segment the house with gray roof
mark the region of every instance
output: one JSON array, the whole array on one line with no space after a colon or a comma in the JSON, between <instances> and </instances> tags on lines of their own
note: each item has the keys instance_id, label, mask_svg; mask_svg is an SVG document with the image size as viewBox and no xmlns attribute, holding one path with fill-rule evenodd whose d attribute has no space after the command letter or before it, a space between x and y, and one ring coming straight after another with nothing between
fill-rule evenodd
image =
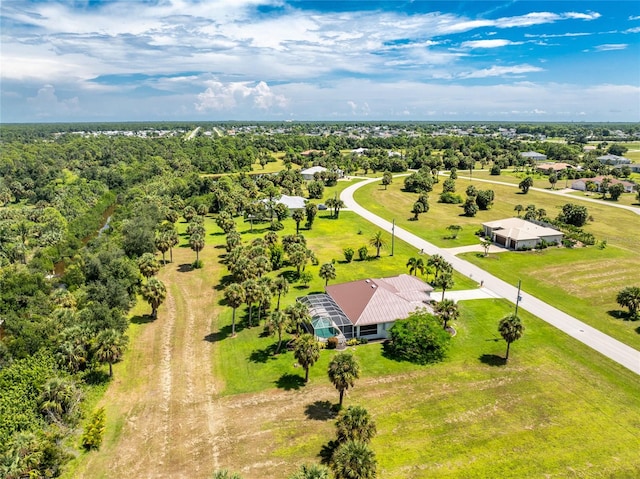
<instances>
[{"instance_id":1,"label":"house with gray roof","mask_svg":"<svg viewBox=\"0 0 640 479\"><path fill-rule=\"evenodd\" d=\"M527 160L539 161L543 161L547 160L547 156L538 152L533 151L529 151L527 152L523 152L519 155L523 158Z\"/></svg>"},{"instance_id":2,"label":"house with gray roof","mask_svg":"<svg viewBox=\"0 0 640 479\"><path fill-rule=\"evenodd\" d=\"M601 163L611 165L631 164L631 159L621 156L611 154L607 154L599 157L596 159Z\"/></svg>"},{"instance_id":3,"label":"house with gray roof","mask_svg":"<svg viewBox=\"0 0 640 479\"><path fill-rule=\"evenodd\" d=\"M314 294L297 299L308 305L312 319L313 334L320 339L336 336L346 339L357 338L380 339L388 337L388 332L396 320L406 318L413 312L422 308L430 309L432 287L417 277L406 274L397 276L377 279L364 279L341 284L329 285L325 287L326 294Z\"/></svg>"},{"instance_id":4,"label":"house with gray roof","mask_svg":"<svg viewBox=\"0 0 640 479\"><path fill-rule=\"evenodd\" d=\"M534 248L543 241L549 244L561 244L563 237L563 233L551 227L545 223L543 224L518 218L507 218L505 219L488 222L482 224L485 237L498 244L510 249L518 250Z\"/></svg>"}]
</instances>

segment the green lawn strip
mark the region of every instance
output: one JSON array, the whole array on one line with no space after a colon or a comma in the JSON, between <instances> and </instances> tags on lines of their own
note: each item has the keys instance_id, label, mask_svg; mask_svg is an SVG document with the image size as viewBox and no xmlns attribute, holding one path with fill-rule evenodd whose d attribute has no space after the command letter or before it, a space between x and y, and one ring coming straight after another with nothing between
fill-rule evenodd
<instances>
[{"instance_id":1,"label":"green lawn strip","mask_svg":"<svg viewBox=\"0 0 640 479\"><path fill-rule=\"evenodd\" d=\"M640 257L620 248L608 247L602 251L596 248L567 249L561 248L551 248L538 252L512 252L493 254L486 257L472 253L463 254L459 256L512 284L517 284L518 280L522 280L522 286L525 291L630 346L640 349L640 324L636 321L627 321L614 317L611 312L622 310L615 300L618 291L631 283L640 266Z\"/></svg>"},{"instance_id":2,"label":"green lawn strip","mask_svg":"<svg viewBox=\"0 0 640 479\"><path fill-rule=\"evenodd\" d=\"M497 320L512 310L512 306L501 300L462 301L462 318L457 322L458 334L454 340L450 359L439 365L422 367L383 358L379 343L357 347L353 349L363 367L362 378L348 396L346 404L363 404L375 417L379 432L372 444L379 460L379 475L386 478L461 477L539 477L543 474L564 476L572 468L581 475L601 474L605 476L640 471L640 461L636 454L638 442L635 432L640 420L640 400L637 394L640 382L636 376L528 314L522 313L527 329L522 339L512 345L511 359L507 366L494 366L482 362L496 361L504 355L505 345L497 333ZM333 429L308 419L308 428L298 422L265 425L277 430L274 455L288 462L301 462L301 454L318 453L320 447L333 437ZM326 379L324 362L315 366L322 374L314 378L308 387ZM317 427L330 435L323 440L317 433ZM323 358L333 353L324 350Z\"/></svg>"}]
</instances>

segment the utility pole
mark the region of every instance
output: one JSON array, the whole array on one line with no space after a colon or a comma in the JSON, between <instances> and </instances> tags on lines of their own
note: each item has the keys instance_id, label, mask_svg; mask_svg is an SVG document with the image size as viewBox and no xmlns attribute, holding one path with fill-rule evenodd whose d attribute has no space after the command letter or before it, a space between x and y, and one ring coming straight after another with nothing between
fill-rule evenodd
<instances>
[{"instance_id":1,"label":"utility pole","mask_svg":"<svg viewBox=\"0 0 640 479\"><path fill-rule=\"evenodd\" d=\"M516 304L515 311L515 316L517 316L519 303L522 298L520 294L521 290L521 280L519 280L518 284L518 288Z\"/></svg>"},{"instance_id":2,"label":"utility pole","mask_svg":"<svg viewBox=\"0 0 640 479\"><path fill-rule=\"evenodd\" d=\"M391 251L391 255L389 256L393 256L394 254L394 247L395 229L395 219L393 219L392 224L392 232Z\"/></svg>"}]
</instances>

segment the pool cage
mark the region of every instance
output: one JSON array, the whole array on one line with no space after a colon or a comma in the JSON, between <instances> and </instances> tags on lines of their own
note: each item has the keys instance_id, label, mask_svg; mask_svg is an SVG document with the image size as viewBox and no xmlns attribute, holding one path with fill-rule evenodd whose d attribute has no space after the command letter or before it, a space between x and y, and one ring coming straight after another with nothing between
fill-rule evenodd
<instances>
[{"instance_id":1,"label":"pool cage","mask_svg":"<svg viewBox=\"0 0 640 479\"><path fill-rule=\"evenodd\" d=\"M341 309L329 295L321 293L296 298L297 300L307 305L311 318L311 323L305 326L309 333L313 334L321 341L325 341L330 337L338 336L339 342L354 338L354 326Z\"/></svg>"}]
</instances>

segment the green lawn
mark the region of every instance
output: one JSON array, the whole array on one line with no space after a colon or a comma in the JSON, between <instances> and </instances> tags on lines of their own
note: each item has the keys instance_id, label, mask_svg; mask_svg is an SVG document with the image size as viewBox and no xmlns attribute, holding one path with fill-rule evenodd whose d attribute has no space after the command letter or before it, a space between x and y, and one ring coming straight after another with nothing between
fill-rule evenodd
<instances>
[{"instance_id":1,"label":"green lawn","mask_svg":"<svg viewBox=\"0 0 640 479\"><path fill-rule=\"evenodd\" d=\"M550 249L540 253L511 252L479 259L474 253L462 257L485 268L493 274L514 284L522 278L525 290L629 345L640 349L639 323L621 321L607 312L620 309L615 300L616 293L624 286L637 283L640 260L638 253L638 239L640 235L640 222L637 215L628 211L603 205L584 203L595 220L584 228L594 234L598 240L607 240L608 246L604 251L594 247L570 249ZM437 204L441 182L430 195L430 210L417 221L410 221L410 209L417 195L401 191L402 181L395 181L386 192L379 184L366 185L355 194L356 200L378 215L389 220L395 218L398 225L440 247L451 247L477 243L479 239L474 235L483 222L514 216L514 205L534 204L539 208L545 208L550 216L554 216L568 199L535 191L523 195L513 187L474 182L479 189L493 189L497 198L491 210L479 212L475 218L460 216L462 212L458 205ZM457 240L443 239L449 235L446 228L450 223L464 226ZM460 177L456 182L458 191L464 196L464 191L471 182Z\"/></svg>"}]
</instances>

